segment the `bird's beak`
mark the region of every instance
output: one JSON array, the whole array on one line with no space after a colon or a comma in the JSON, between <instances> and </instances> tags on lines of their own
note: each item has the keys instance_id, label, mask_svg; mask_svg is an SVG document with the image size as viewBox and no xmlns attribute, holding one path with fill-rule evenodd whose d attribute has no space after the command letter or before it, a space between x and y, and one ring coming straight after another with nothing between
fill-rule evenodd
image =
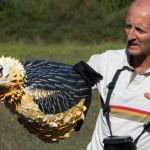
<instances>
[{"instance_id":1,"label":"bird's beak","mask_svg":"<svg viewBox=\"0 0 150 150\"><path fill-rule=\"evenodd\" d=\"M3 74L1 70L0 73L0 78L3 77Z\"/></svg>"},{"instance_id":2,"label":"bird's beak","mask_svg":"<svg viewBox=\"0 0 150 150\"><path fill-rule=\"evenodd\" d=\"M5 78L4 80L0 79L0 91L3 89L5 89L9 87L9 83Z\"/></svg>"}]
</instances>

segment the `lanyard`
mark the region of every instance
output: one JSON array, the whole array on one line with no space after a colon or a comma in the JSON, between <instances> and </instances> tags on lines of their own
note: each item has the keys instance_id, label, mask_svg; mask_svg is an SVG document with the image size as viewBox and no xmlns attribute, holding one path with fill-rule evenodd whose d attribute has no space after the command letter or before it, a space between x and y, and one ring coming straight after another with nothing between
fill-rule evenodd
<instances>
[{"instance_id":1,"label":"lanyard","mask_svg":"<svg viewBox=\"0 0 150 150\"><path fill-rule=\"evenodd\" d=\"M111 128L110 117L109 118L110 108L109 106L111 95L113 91L119 76L122 71L126 69L128 70L128 67L126 66L121 69L118 69L115 74L111 82L109 83L108 88L108 93L106 98L106 102L104 104L104 100L103 102L102 97L101 99L102 103L103 113L106 119L108 127L109 127L110 135L113 136ZM139 139L144 133L150 129L150 122L146 123L148 124L144 124L144 127L141 133L134 141L135 145L136 145Z\"/></svg>"},{"instance_id":2,"label":"lanyard","mask_svg":"<svg viewBox=\"0 0 150 150\"><path fill-rule=\"evenodd\" d=\"M127 66L123 67L122 69L118 69L115 74L111 82L109 83L108 88L108 93L106 99L106 100L105 104L103 100L102 103L103 113L106 119L108 127L109 127L110 134L112 137L112 132L111 127L109 115L110 109L109 104L111 96L117 81L120 74L123 70L127 69Z\"/></svg>"}]
</instances>

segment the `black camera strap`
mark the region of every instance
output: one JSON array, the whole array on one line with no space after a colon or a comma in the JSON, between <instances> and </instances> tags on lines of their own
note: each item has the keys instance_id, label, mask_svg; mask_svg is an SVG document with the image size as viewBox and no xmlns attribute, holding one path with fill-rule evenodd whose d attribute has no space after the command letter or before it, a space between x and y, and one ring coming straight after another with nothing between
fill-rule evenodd
<instances>
[{"instance_id":1,"label":"black camera strap","mask_svg":"<svg viewBox=\"0 0 150 150\"><path fill-rule=\"evenodd\" d=\"M144 127L140 135L134 140L134 144L136 145L140 137L147 131L149 131L150 127L150 122L146 123L148 124L144 124Z\"/></svg>"},{"instance_id":2,"label":"black camera strap","mask_svg":"<svg viewBox=\"0 0 150 150\"><path fill-rule=\"evenodd\" d=\"M110 118L109 117L110 109L109 105L111 96L117 81L119 76L122 71L126 69L128 70L130 69L126 66L121 69L118 69L115 74L111 82L109 83L108 88L108 93L106 98L106 102L104 103L103 99L101 97L101 104L103 109L103 113L106 119L108 127L109 127L110 135L113 136L111 128ZM140 135L134 140L134 144L136 145L139 139L146 131L150 130L150 123L149 121L146 125L145 123L142 131Z\"/></svg>"},{"instance_id":3,"label":"black camera strap","mask_svg":"<svg viewBox=\"0 0 150 150\"><path fill-rule=\"evenodd\" d=\"M112 132L111 127L110 120L109 116L110 110L109 104L111 96L117 81L119 76L122 71L128 68L127 66L123 67L122 69L118 69L115 74L111 82L109 83L108 88L108 93L106 98L106 102L104 104L104 102L101 97L102 102L101 105L102 103L103 113L106 119L108 127L109 127L110 134L112 137Z\"/></svg>"}]
</instances>

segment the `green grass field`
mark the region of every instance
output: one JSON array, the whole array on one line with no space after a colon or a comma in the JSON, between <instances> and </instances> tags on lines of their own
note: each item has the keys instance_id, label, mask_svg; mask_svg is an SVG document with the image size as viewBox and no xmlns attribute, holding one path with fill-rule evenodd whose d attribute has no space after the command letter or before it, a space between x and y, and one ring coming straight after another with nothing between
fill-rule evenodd
<instances>
[{"instance_id":1,"label":"green grass field","mask_svg":"<svg viewBox=\"0 0 150 150\"><path fill-rule=\"evenodd\" d=\"M80 131L72 133L69 139L56 143L51 144L49 143L45 143L37 138L37 137L28 133L17 121L17 117L9 112L9 110L4 108L3 104L0 105L0 150L85 150L87 145L92 137L92 133L94 129L97 116L100 108L100 104L99 99L97 92L93 91L93 96L91 105L84 123ZM108 49L116 49L123 48L125 45L121 43L110 43L87 45L79 43L72 43L50 44L45 44L41 42L37 43L25 43L20 41L18 42L0 43L0 56L2 55L7 56L11 56L17 58L22 61L33 59L45 59L47 60L61 62L69 64L74 64L82 60L87 61L91 55L96 53L100 53Z\"/></svg>"}]
</instances>

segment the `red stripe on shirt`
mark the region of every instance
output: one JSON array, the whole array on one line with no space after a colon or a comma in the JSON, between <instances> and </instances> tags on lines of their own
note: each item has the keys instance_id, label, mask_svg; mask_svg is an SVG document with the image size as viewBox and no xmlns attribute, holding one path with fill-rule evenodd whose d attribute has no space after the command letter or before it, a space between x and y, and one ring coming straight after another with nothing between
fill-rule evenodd
<instances>
[{"instance_id":1,"label":"red stripe on shirt","mask_svg":"<svg viewBox=\"0 0 150 150\"><path fill-rule=\"evenodd\" d=\"M150 112L137 109L133 108L126 107L122 106L110 105L110 108L113 109L117 109L127 111L133 112L141 114L150 115Z\"/></svg>"}]
</instances>

